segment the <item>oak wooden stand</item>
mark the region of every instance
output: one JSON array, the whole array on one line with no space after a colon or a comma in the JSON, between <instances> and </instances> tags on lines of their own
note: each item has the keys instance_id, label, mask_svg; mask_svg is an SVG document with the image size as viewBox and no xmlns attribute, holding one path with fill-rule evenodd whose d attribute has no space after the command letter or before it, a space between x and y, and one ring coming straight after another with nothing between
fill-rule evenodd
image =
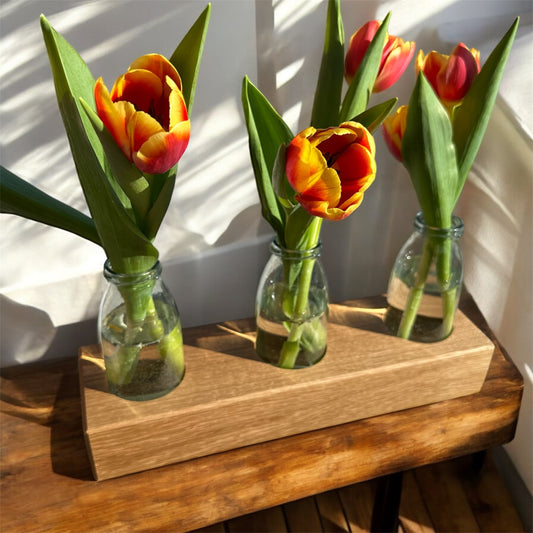
<instances>
[{"instance_id":1,"label":"oak wooden stand","mask_svg":"<svg viewBox=\"0 0 533 533\"><path fill-rule=\"evenodd\" d=\"M462 304L463 312L494 342L495 348L481 391L468 395L279 438L179 462L162 467L99 482L94 480L84 438L77 363L75 358L52 362L26 365L2 370L0 416L2 460L0 481L1 497L0 527L3 533L26 531L83 532L188 531L256 511L362 481L477 452L513 440L522 394L523 382L519 372L494 338L472 300L467 296ZM376 331L378 318L365 310L368 320L365 330ZM368 301L352 302L351 307L368 307ZM211 350L212 345L198 348Z\"/></svg>"},{"instance_id":2,"label":"oak wooden stand","mask_svg":"<svg viewBox=\"0 0 533 533\"><path fill-rule=\"evenodd\" d=\"M495 346L462 312L458 311L452 334L443 342L422 344L399 339L388 332L380 318L384 311L382 298L330 305L330 322L328 328L328 350L323 360L311 368L295 370L280 369L260 361L254 351L255 323L253 319L188 329L184 333L186 375L180 386L166 396L148 402L134 402L122 399L107 392L103 361L98 345L80 349L80 382L86 439L95 479L102 480L259 443L392 412L472 394L481 390Z\"/></svg>"}]
</instances>

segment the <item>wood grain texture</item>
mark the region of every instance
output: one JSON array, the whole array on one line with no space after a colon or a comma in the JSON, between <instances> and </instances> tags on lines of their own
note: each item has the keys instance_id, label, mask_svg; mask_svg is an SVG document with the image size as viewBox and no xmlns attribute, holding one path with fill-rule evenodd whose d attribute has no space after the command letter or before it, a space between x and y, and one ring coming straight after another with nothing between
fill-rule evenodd
<instances>
[{"instance_id":1,"label":"wood grain texture","mask_svg":"<svg viewBox=\"0 0 533 533\"><path fill-rule=\"evenodd\" d=\"M460 480L451 474L444 464L440 464L419 468L416 472L416 479L428 510L429 515L436 531L451 531L475 533L480 531L474 514L469 506ZM450 513L449 509L453 509L457 512Z\"/></svg>"},{"instance_id":2,"label":"wood grain texture","mask_svg":"<svg viewBox=\"0 0 533 533\"><path fill-rule=\"evenodd\" d=\"M227 522L228 533L245 533L266 532L273 531L281 533L287 532L287 527L283 511L281 507L275 507L270 509L266 509L262 511L238 517Z\"/></svg>"},{"instance_id":3,"label":"wood grain texture","mask_svg":"<svg viewBox=\"0 0 533 533\"><path fill-rule=\"evenodd\" d=\"M524 531L524 527L514 506L512 500L490 455L486 455L481 466L469 458L463 458L453 461L448 461L443 465L461 481L463 490L469 505L475 517L480 530L487 533L516 532Z\"/></svg>"},{"instance_id":4,"label":"wood grain texture","mask_svg":"<svg viewBox=\"0 0 533 533\"><path fill-rule=\"evenodd\" d=\"M322 531L323 528L317 505L314 497L309 497L284 504L283 508L287 525L287 529L290 531Z\"/></svg>"},{"instance_id":5,"label":"wood grain texture","mask_svg":"<svg viewBox=\"0 0 533 533\"><path fill-rule=\"evenodd\" d=\"M480 393L258 444L102 482L93 481L83 433L77 366L73 359L2 370L0 416L2 461L0 481L2 510L1 525L2 533L54 531L58 533L76 531L82 533L187 531L390 473L465 455L513 440L523 386L521 376L496 341L496 347L486 379ZM473 302L465 300L463 310L495 341Z\"/></svg>"},{"instance_id":6,"label":"wood grain texture","mask_svg":"<svg viewBox=\"0 0 533 533\"><path fill-rule=\"evenodd\" d=\"M413 471L409 471L404 474L400 512L400 528L403 533L434 533L435 531L433 524L429 516L421 493L415 479Z\"/></svg>"},{"instance_id":7,"label":"wood grain texture","mask_svg":"<svg viewBox=\"0 0 533 533\"><path fill-rule=\"evenodd\" d=\"M348 525L346 519L345 513L343 508L337 491L328 491L316 495L315 497L323 530L333 533L345 531L349 531Z\"/></svg>"},{"instance_id":8,"label":"wood grain texture","mask_svg":"<svg viewBox=\"0 0 533 533\"><path fill-rule=\"evenodd\" d=\"M381 299L365 301L365 307L353 302L331 306L327 354L320 363L308 369L292 370L280 369L257 360L253 344L255 323L253 319L191 329L184 332L186 375L179 387L164 397L147 402L131 402L107 393L102 360L97 346L82 348L80 352L80 377L86 438L95 478L102 480L322 428L458 397L478 392L483 384L494 349L493 343L462 313L457 314L453 335L441 342L421 344L403 340L389 334L379 318Z\"/></svg>"},{"instance_id":9,"label":"wood grain texture","mask_svg":"<svg viewBox=\"0 0 533 533\"><path fill-rule=\"evenodd\" d=\"M348 486L340 489L339 492L343 507L346 511L346 516L349 526L349 531L356 533L365 533L370 531L376 488L375 480L369 480L364 482Z\"/></svg>"}]
</instances>

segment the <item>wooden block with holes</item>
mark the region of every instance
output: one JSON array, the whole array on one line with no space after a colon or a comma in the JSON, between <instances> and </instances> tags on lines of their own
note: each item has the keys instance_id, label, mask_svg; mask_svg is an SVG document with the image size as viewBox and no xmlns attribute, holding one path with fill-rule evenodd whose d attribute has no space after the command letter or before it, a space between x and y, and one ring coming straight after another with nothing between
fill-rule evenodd
<instances>
[{"instance_id":1,"label":"wooden block with holes","mask_svg":"<svg viewBox=\"0 0 533 533\"><path fill-rule=\"evenodd\" d=\"M327 352L323 360L313 367L299 370L283 370L258 361L254 351L254 320L250 319L186 329L184 335L186 374L178 388L162 398L145 402L127 401L107 393L99 346L82 347L80 351L80 379L85 437L95 478L102 480L271 440L475 393L479 391L484 381L494 349L493 343L461 312L457 313L453 334L440 343L422 344L396 338L387 332L381 319L384 301L381 297L331 305Z\"/></svg>"}]
</instances>

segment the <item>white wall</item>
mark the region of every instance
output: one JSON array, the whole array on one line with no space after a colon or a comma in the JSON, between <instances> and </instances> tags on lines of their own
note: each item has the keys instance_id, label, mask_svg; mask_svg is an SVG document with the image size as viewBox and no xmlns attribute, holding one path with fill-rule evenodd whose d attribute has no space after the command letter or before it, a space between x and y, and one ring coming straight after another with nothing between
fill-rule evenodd
<instances>
[{"instance_id":1,"label":"white wall","mask_svg":"<svg viewBox=\"0 0 533 533\"><path fill-rule=\"evenodd\" d=\"M256 284L265 261L271 232L260 216L240 103L241 82L245 73L259 86L296 132L307 125L321 56L326 6L324 0L213 0L212 14L192 117L192 141L180 164L175 194L156 244L161 252L165 279L177 299L185 326L252 315ZM532 317L531 206L532 193L531 42L531 2L527 0L489 1L341 0L346 38L367 19L380 18L392 9L391 33L416 41L419 48L448 52L459 40L482 51L482 61L518 14L523 15L520 33L505 75L500 97L482 149L457 211L465 220L466 283L492 327L524 375L526 390L516 440L507 448L531 492L533 485L531 466ZM205 6L204 0L95 0L13 0L0 5L2 24L0 47L0 116L2 165L62 200L86 212L55 101L53 84L37 18L42 12L80 53L96 77L102 75L109 86L136 56L153 51L169 54ZM1 364L5 366L48 357L74 355L79 344L95 341L94 319L103 285L101 272L104 256L98 247L66 233L11 216L1 214L2 234L0 240L0 294L2 306ZM384 292L395 254L409 233L417 205L406 171L388 154L378 134L378 175L361 208L345 222L326 224L323 231L324 259L333 301ZM406 104L414 79L411 68L394 88L374 97L373 103L396 95Z\"/></svg>"}]
</instances>

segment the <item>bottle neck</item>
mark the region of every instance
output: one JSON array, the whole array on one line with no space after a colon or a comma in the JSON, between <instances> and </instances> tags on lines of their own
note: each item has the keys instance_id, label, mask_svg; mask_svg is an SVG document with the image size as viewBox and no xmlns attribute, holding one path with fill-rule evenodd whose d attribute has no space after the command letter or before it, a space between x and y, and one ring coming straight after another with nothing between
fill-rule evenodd
<instances>
[{"instance_id":1,"label":"bottle neck","mask_svg":"<svg viewBox=\"0 0 533 533\"><path fill-rule=\"evenodd\" d=\"M430 237L445 239L459 239L463 236L464 230L464 223L460 217L453 215L452 218L452 223L450 228L440 228L427 225L422 212L418 212L414 221L415 230L422 234L432 236Z\"/></svg>"},{"instance_id":2,"label":"bottle neck","mask_svg":"<svg viewBox=\"0 0 533 533\"><path fill-rule=\"evenodd\" d=\"M279 257L284 260L301 261L305 259L316 259L320 257L321 251L322 246L320 242L315 246L309 249L297 250L288 249L280 246L275 239L271 244L270 249L271 253Z\"/></svg>"},{"instance_id":3,"label":"bottle neck","mask_svg":"<svg viewBox=\"0 0 533 533\"><path fill-rule=\"evenodd\" d=\"M145 282L157 280L161 275L162 267L159 261L156 262L152 268L144 272L128 274L117 273L112 270L109 260L106 260L104 267L104 276L108 282L120 287L139 284Z\"/></svg>"}]
</instances>

